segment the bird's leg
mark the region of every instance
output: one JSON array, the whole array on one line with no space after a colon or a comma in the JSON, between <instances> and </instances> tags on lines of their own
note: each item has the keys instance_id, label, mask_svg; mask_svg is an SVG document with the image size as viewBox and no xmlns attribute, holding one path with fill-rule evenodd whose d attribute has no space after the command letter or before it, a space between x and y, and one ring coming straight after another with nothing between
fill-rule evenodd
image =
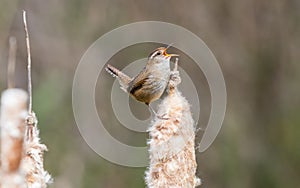
<instances>
[{"instance_id":1,"label":"bird's leg","mask_svg":"<svg viewBox=\"0 0 300 188\"><path fill-rule=\"evenodd\" d=\"M146 104L155 116L160 119L164 120L168 120L170 118L165 117L166 114L160 115L158 115L155 111L150 105L146 103Z\"/></svg>"},{"instance_id":2,"label":"bird's leg","mask_svg":"<svg viewBox=\"0 0 300 188\"><path fill-rule=\"evenodd\" d=\"M147 104L149 109L150 109L155 116L159 116L157 114L152 107L148 104Z\"/></svg>"}]
</instances>

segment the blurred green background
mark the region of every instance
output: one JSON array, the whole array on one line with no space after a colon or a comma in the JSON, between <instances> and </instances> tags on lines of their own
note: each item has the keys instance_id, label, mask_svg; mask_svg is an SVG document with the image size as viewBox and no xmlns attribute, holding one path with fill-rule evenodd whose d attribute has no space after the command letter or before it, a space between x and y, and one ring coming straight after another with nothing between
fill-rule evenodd
<instances>
[{"instance_id":1,"label":"blurred green background","mask_svg":"<svg viewBox=\"0 0 300 188\"><path fill-rule=\"evenodd\" d=\"M31 43L33 70L33 108L38 117L42 140L50 150L45 154L45 168L55 177L51 188L86 188L101 187L110 188L145 187L143 178L146 168L131 168L119 166L106 161L91 150L81 137L74 120L71 101L72 83L75 69L86 49L103 34L115 28L132 22L150 20L164 21L183 26L202 38L217 58L222 69L226 81L228 98L227 109L224 125L212 146L203 153L197 153L198 170L197 175L203 179L203 187L216 188L267 188L298 187L300 183L300 37L300 0L272 0L267 1L253 0L244 0L176 1L172 0L154 1L89 0L85 1L73 0L28 0L24 1L0 0L0 91L6 88L6 73L9 36L16 36L18 43L16 75L16 86L26 89L26 52L21 9L27 9ZM122 134L123 141L132 145L145 146L148 135L124 130L115 118L113 113L110 109L103 114L116 126L108 127L111 133L117 137ZM122 61L123 68L130 58L144 57L158 45L151 44L134 46L121 53L121 57L115 57L115 63ZM108 96L114 79L103 73L101 84L96 93ZM200 107L204 109L199 125L203 127L207 121L210 107ZM209 106L209 94L204 93L201 103ZM131 104L137 108L143 108L142 118L146 117L148 112L140 104ZM199 91L207 90L205 79L201 79L199 86L204 85ZM192 69L192 63L186 63L183 68L187 70ZM191 77L199 75L196 71L188 71ZM196 138L199 142L203 133L199 132Z\"/></svg>"}]
</instances>

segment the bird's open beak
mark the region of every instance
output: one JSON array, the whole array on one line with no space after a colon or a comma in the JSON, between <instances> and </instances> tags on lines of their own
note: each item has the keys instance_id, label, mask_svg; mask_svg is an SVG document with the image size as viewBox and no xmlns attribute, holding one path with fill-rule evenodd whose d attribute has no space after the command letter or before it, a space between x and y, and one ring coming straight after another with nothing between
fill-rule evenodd
<instances>
[{"instance_id":1,"label":"bird's open beak","mask_svg":"<svg viewBox=\"0 0 300 188\"><path fill-rule=\"evenodd\" d=\"M176 54L169 54L166 52L167 48L164 50L164 56L169 57L178 57L180 55Z\"/></svg>"}]
</instances>

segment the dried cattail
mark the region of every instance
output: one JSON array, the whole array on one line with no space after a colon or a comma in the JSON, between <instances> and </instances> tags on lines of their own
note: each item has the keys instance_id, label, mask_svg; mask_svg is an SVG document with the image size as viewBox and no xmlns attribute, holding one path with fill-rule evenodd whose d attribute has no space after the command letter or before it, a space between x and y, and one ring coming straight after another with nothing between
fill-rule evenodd
<instances>
[{"instance_id":1,"label":"dried cattail","mask_svg":"<svg viewBox=\"0 0 300 188\"><path fill-rule=\"evenodd\" d=\"M26 119L26 125L24 141L24 147L25 155L22 162L22 170L24 170L26 177L27 188L46 188L48 183L52 183L52 179L48 172L44 170L43 163L43 157L44 151L48 151L46 145L40 143L39 132L37 125L38 122L35 114L32 110L32 94L31 71L31 58L30 47L29 34L27 24L26 15L26 11L23 11L23 20L25 32L26 45L27 49L27 56L28 56L27 60L28 66L27 65L28 81L28 88L29 98L28 111L28 115Z\"/></svg>"},{"instance_id":2,"label":"dried cattail","mask_svg":"<svg viewBox=\"0 0 300 188\"><path fill-rule=\"evenodd\" d=\"M25 181L23 172L19 170L19 168L23 154L23 143L25 128L25 118L27 114L27 101L28 97L27 93L23 90L19 89L7 89L2 93L1 102L1 116L0 120L1 130L1 177L0 183L1 181L2 188L19 188L25 186Z\"/></svg>"},{"instance_id":3,"label":"dried cattail","mask_svg":"<svg viewBox=\"0 0 300 188\"><path fill-rule=\"evenodd\" d=\"M24 143L25 149L24 147L25 155L23 158L22 165L22 169L25 173L26 175L26 179L27 187L30 188L46 188L48 184L52 182L52 178L48 172L44 170L43 163L43 157L44 151L48 151L46 145L40 143L39 132L37 128L37 119L33 111L26 119L26 127Z\"/></svg>"},{"instance_id":4,"label":"dried cattail","mask_svg":"<svg viewBox=\"0 0 300 188\"><path fill-rule=\"evenodd\" d=\"M156 118L149 129L150 139L148 142L150 157L150 165L148 170L146 173L146 183L149 188L159 188L163 187L182 188L182 187L189 188L195 187L201 184L201 180L195 176L197 166L195 158L195 146L194 142L195 136L195 130L194 123L190 109L190 106L187 101L178 90L176 87L180 82L180 78L177 69L177 60L175 65L176 65L171 77L168 94L159 105L158 114L164 114L164 118Z\"/></svg>"}]
</instances>

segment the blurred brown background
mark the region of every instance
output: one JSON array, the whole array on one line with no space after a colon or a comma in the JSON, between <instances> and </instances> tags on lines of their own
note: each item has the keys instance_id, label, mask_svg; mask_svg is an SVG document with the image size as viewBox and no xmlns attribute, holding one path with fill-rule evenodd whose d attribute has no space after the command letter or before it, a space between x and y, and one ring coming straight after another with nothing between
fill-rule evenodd
<instances>
[{"instance_id":1,"label":"blurred brown background","mask_svg":"<svg viewBox=\"0 0 300 188\"><path fill-rule=\"evenodd\" d=\"M8 47L8 37L12 35L17 37L18 45L16 75L17 87L26 88L26 52L21 9L27 9L31 43L33 70L33 109L38 115L42 141L47 144L49 151L45 156L45 167L54 177L55 182L50 187L78 188L101 187L110 188L145 187L143 179L145 168L131 168L115 165L103 159L91 150L80 136L73 117L71 99L72 82L76 66L86 49L103 34L115 28L132 22L150 20L164 21L183 26L202 38L217 58L223 71L227 87L228 100L225 121L220 133L214 143L206 152L197 154L198 174L205 183L202 187L217 188L226 187L235 188L298 187L300 183L300 110L300 0L272 1L246 0L174 1L170 0L160 1L151 1L89 0L85 1L75 0L51 0L27 1L0 0L0 91L6 89L6 74ZM127 131L127 142L136 145L145 145L147 135ZM105 87L109 90L113 81L109 76L104 76ZM147 54L151 48L142 49L142 45L132 49L139 49L138 53ZM129 50L128 57L135 57L135 50ZM114 128L113 132L118 136L118 129ZM107 115L114 119L112 112ZM188 70L190 65L185 65Z\"/></svg>"}]
</instances>

